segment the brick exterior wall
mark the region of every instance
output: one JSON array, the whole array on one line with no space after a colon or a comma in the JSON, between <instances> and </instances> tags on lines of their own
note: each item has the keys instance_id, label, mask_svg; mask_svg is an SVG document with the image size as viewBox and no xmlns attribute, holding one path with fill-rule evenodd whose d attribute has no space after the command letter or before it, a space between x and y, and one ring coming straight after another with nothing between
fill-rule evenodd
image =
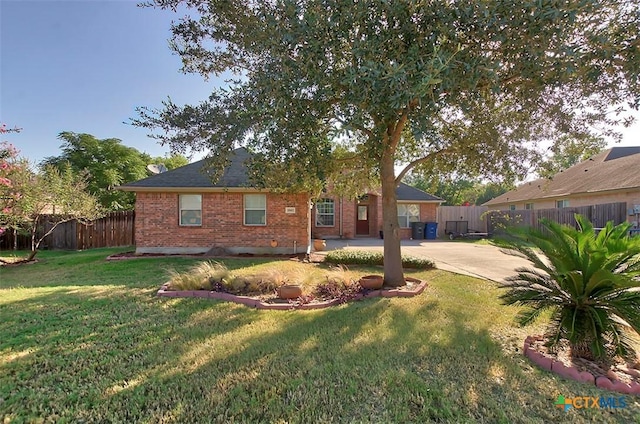
<instances>
[{"instance_id":1,"label":"brick exterior wall","mask_svg":"<svg viewBox=\"0 0 640 424\"><path fill-rule=\"evenodd\" d=\"M202 194L202 226L179 226L179 193L137 192L135 227L136 249L137 253L198 253L205 252L214 247L224 248L233 253L293 253L295 249L298 253L306 251L308 240L308 221L309 217L308 196L304 194L278 194L266 193L266 226L244 226L243 193L217 192L187 194ZM295 213L291 214L284 213L287 207L295 207Z\"/></svg>"},{"instance_id":2,"label":"brick exterior wall","mask_svg":"<svg viewBox=\"0 0 640 424\"><path fill-rule=\"evenodd\" d=\"M316 226L315 209L314 207L312 217L313 221L312 232L313 236L317 238L345 238L350 239L356 237L356 219L358 200L343 200L341 203L339 198L328 196L326 198L334 200L335 211L334 222L334 226L322 227ZM369 208L369 232L368 237L379 237L379 233L382 228L382 197L370 193L368 202ZM422 222L437 222L437 203L401 202L404 203L420 203L420 218ZM411 228L401 228L400 233L401 239L411 239ZM340 231L340 219L341 215L343 219L342 224L342 234Z\"/></svg>"}]
</instances>

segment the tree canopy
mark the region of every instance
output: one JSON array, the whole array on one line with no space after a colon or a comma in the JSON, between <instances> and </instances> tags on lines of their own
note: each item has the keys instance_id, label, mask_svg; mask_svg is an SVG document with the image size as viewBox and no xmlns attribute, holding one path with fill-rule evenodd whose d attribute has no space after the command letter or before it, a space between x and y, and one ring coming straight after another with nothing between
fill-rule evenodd
<instances>
[{"instance_id":1,"label":"tree canopy","mask_svg":"<svg viewBox=\"0 0 640 424\"><path fill-rule=\"evenodd\" d=\"M41 166L51 165L63 173L67 169L78 175L85 175L87 179L87 190L98 198L101 205L108 210L120 210L133 209L135 198L133 193L114 190L116 186L147 177L149 173L146 167L152 163L163 163L170 169L185 165L189 162L183 155L173 155L153 158L146 153L142 153L134 148L123 145L121 140L115 138L99 139L90 134L69 132L61 132L58 137L63 143L61 147L62 155L46 158L42 161Z\"/></svg>"},{"instance_id":2,"label":"tree canopy","mask_svg":"<svg viewBox=\"0 0 640 424\"><path fill-rule=\"evenodd\" d=\"M200 73L206 77L231 72L237 76L228 86L215 91L199 105L179 106L167 99L162 109L142 109L134 124L160 130L156 137L176 149L209 150L213 165L225 163L229 150L241 143L262 154L265 162L273 165L262 169L288 170L280 184L298 189L323 179L335 144L344 144L351 153L351 165L344 159L338 166L368 168L379 177L382 188L385 243L385 283L393 285L403 284L395 187L410 170L462 171L471 175L500 175L508 181L523 175L537 158L536 143L569 134L583 136L605 132L626 117L617 113L639 106L640 15L637 2L587 0L559 2L487 0L482 2L309 0L267 2L190 0L154 0L147 5L175 11L183 3L194 12L172 25L171 47L182 59L183 71ZM396 175L395 164L407 164Z\"/></svg>"}]
</instances>

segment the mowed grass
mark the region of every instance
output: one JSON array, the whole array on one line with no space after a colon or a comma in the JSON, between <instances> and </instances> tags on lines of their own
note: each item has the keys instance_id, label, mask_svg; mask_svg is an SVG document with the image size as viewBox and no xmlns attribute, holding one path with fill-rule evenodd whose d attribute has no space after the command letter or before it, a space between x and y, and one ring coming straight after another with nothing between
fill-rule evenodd
<instances>
[{"instance_id":1,"label":"mowed grass","mask_svg":"<svg viewBox=\"0 0 640 424\"><path fill-rule=\"evenodd\" d=\"M100 249L82 252L41 252L38 264L0 268L0 418L4 423L39 422L149 422L448 422L523 423L572 422L640 422L639 397L626 396L627 408L617 410L575 409L565 412L553 405L558 396L621 396L537 370L520 354L524 336L541 331L540 327L517 329L512 324L517 308L500 306L496 284L436 270L407 274L428 280L430 285L422 295L412 298L376 298L318 311L261 311L230 303L203 299L171 299L155 297L156 290L168 277L167 269L185 270L199 261L185 258L141 259L113 262L103 260L115 249ZM229 269L252 273L251 268L289 266L270 259L224 260ZM367 273L380 269L349 267Z\"/></svg>"}]
</instances>

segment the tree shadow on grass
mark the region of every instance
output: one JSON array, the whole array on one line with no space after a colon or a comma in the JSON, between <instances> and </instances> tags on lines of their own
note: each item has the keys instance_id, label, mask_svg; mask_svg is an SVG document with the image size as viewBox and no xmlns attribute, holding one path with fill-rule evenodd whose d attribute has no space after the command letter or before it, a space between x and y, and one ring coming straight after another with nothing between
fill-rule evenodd
<instances>
[{"instance_id":1,"label":"tree shadow on grass","mask_svg":"<svg viewBox=\"0 0 640 424\"><path fill-rule=\"evenodd\" d=\"M132 289L103 292L96 290L60 290L37 297L30 297L0 305L0 416L76 421L181 422L354 422L544 422L566 420L567 414L552 405L558 394L587 396L607 393L530 369L523 357L506 354L485 329L474 329L474 314L430 298L429 292L412 299L372 299L318 311L258 311L230 303L197 299L162 299L149 296L145 291ZM571 420L629 422L639 417L632 411L584 411L572 412Z\"/></svg>"}]
</instances>

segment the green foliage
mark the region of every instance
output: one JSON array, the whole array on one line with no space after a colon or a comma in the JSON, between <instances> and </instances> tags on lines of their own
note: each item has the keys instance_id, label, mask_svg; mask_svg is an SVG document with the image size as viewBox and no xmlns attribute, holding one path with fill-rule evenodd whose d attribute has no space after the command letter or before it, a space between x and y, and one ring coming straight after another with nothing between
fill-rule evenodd
<instances>
[{"instance_id":1,"label":"green foliage","mask_svg":"<svg viewBox=\"0 0 640 424\"><path fill-rule=\"evenodd\" d=\"M26 159L19 158L17 151L13 150L10 155L5 155L5 159L0 159L0 227L4 229L15 229L31 236L31 253L28 260L33 259L42 241L60 224L71 220L90 221L102 216L103 212L95 197L87 192L87 183L83 176L74 174L68 169L61 171L51 166L45 166L37 173L31 170ZM39 238L36 236L38 227L46 224L46 229ZM44 222L45 215L48 221Z\"/></svg>"},{"instance_id":2,"label":"green foliage","mask_svg":"<svg viewBox=\"0 0 640 424\"><path fill-rule=\"evenodd\" d=\"M546 231L515 229L509 230L514 237L508 244L514 252L530 260L536 269L523 268L517 269L518 274L507 279L503 286L507 291L501 297L505 304L526 306L517 317L521 325L532 323L543 311L551 310L551 322L547 332L553 345L564 339L568 340L574 356L582 356L606 361L616 354L631 359L635 355L628 334L640 332L640 238L628 237L629 224L625 223L615 226L610 222L597 233L590 222L580 215L576 215L577 229L547 220L541 220Z\"/></svg>"},{"instance_id":3,"label":"green foliage","mask_svg":"<svg viewBox=\"0 0 640 424\"><path fill-rule=\"evenodd\" d=\"M147 177L149 175L146 166L152 163L163 163L169 169L188 164L188 160L180 155L174 155L152 158L134 148L123 145L121 140L115 138L103 139L98 139L89 134L68 132L63 132L57 137L64 142L61 147L63 153L58 156L45 158L40 166L53 166L63 173L67 169L78 175L85 175L87 179L87 191L98 198L100 203L105 209L113 211L133 209L135 201L135 194L113 189L120 185Z\"/></svg>"},{"instance_id":4,"label":"green foliage","mask_svg":"<svg viewBox=\"0 0 640 424\"><path fill-rule=\"evenodd\" d=\"M484 183L478 180L471 180L460 177L455 174L445 176L432 172L428 174L413 174L409 179L410 184L422 190L435 195L445 200L445 205L481 205L487 201L513 188L513 184L488 182Z\"/></svg>"},{"instance_id":5,"label":"green foliage","mask_svg":"<svg viewBox=\"0 0 640 424\"><path fill-rule=\"evenodd\" d=\"M377 252L357 250L335 250L328 252L324 260L329 263L344 265L354 264L363 265L383 265L384 261L384 257L381 252ZM425 258L421 258L403 255L402 258L402 265L407 268L424 269L431 269L436 267L431 260Z\"/></svg>"}]
</instances>

